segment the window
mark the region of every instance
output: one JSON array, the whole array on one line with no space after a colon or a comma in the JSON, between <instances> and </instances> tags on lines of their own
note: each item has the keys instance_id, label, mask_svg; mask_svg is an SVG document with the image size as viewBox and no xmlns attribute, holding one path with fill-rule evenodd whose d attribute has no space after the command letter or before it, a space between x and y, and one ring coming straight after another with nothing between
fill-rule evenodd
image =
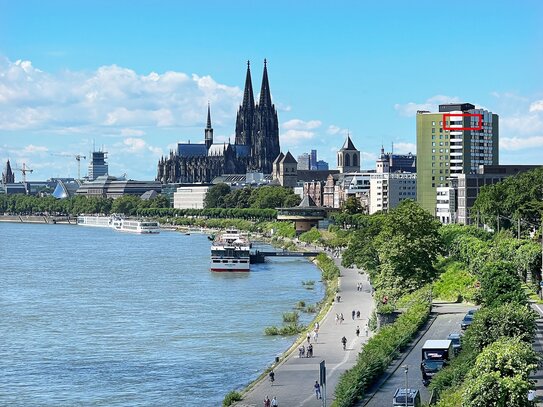
<instances>
[{"instance_id":1,"label":"window","mask_svg":"<svg viewBox=\"0 0 543 407\"><path fill-rule=\"evenodd\" d=\"M435 138L435 135L432 135L432 140L436 139Z\"/></svg>"},{"instance_id":2,"label":"window","mask_svg":"<svg viewBox=\"0 0 543 407\"><path fill-rule=\"evenodd\" d=\"M436 122L434 121L432 121L432 126L435 126Z\"/></svg>"},{"instance_id":3,"label":"window","mask_svg":"<svg viewBox=\"0 0 543 407\"><path fill-rule=\"evenodd\" d=\"M442 126L443 124L442 120L441 122L440 120L439 125Z\"/></svg>"},{"instance_id":4,"label":"window","mask_svg":"<svg viewBox=\"0 0 543 407\"><path fill-rule=\"evenodd\" d=\"M432 128L432 133L435 133L435 128Z\"/></svg>"},{"instance_id":5,"label":"window","mask_svg":"<svg viewBox=\"0 0 543 407\"><path fill-rule=\"evenodd\" d=\"M432 153L435 153L436 151L436 149L432 149Z\"/></svg>"},{"instance_id":6,"label":"window","mask_svg":"<svg viewBox=\"0 0 543 407\"><path fill-rule=\"evenodd\" d=\"M436 146L436 143L434 142L432 142L432 146Z\"/></svg>"}]
</instances>

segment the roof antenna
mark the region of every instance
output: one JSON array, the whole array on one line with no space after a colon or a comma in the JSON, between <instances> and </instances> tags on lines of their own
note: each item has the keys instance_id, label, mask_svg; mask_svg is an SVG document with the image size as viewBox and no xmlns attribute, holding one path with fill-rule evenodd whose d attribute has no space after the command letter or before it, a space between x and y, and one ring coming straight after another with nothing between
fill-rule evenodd
<instances>
[{"instance_id":1,"label":"roof antenna","mask_svg":"<svg viewBox=\"0 0 543 407\"><path fill-rule=\"evenodd\" d=\"M391 149L391 155L392 155L394 151L394 146L393 148L394 145L392 141L391 143L391 147L392 151Z\"/></svg>"}]
</instances>

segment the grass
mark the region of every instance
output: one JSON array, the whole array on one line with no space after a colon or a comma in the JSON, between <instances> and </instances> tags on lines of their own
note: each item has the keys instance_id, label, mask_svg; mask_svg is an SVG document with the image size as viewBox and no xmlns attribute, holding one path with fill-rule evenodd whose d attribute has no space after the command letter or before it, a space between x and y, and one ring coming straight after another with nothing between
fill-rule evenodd
<instances>
[{"instance_id":1,"label":"grass","mask_svg":"<svg viewBox=\"0 0 543 407\"><path fill-rule=\"evenodd\" d=\"M474 298L477 290L475 287L476 281L476 277L469 272L463 263L449 259L441 259L437 267L441 273L439 277L433 284L432 288L434 298L437 299L450 302L474 302Z\"/></svg>"}]
</instances>

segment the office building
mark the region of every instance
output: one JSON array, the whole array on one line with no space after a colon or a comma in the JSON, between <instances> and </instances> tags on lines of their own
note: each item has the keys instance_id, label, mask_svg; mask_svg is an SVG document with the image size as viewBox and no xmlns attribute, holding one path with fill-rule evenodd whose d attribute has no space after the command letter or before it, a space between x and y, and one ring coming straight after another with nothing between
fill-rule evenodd
<instances>
[{"instance_id":1,"label":"office building","mask_svg":"<svg viewBox=\"0 0 543 407\"><path fill-rule=\"evenodd\" d=\"M108 164L104 161L107 157L107 152L101 151L93 151L91 154L91 161L88 167L88 180L92 181L99 177L99 176L103 176L108 174Z\"/></svg>"},{"instance_id":2,"label":"office building","mask_svg":"<svg viewBox=\"0 0 543 407\"><path fill-rule=\"evenodd\" d=\"M186 185L178 188L174 195L174 202L173 207L179 209L203 209L205 197L210 187L209 185Z\"/></svg>"},{"instance_id":3,"label":"office building","mask_svg":"<svg viewBox=\"0 0 543 407\"><path fill-rule=\"evenodd\" d=\"M383 146L381 149L380 155L376 161L376 170L378 173L395 172L401 172L416 173L416 156L411 153L403 155L401 154L385 153Z\"/></svg>"},{"instance_id":4,"label":"office building","mask_svg":"<svg viewBox=\"0 0 543 407\"><path fill-rule=\"evenodd\" d=\"M329 170L329 166L328 162L327 162L323 160L319 160L318 162L317 160L316 170L319 171L325 171Z\"/></svg>"},{"instance_id":5,"label":"office building","mask_svg":"<svg viewBox=\"0 0 543 407\"><path fill-rule=\"evenodd\" d=\"M483 109L476 109L474 105L469 103L447 104L439 105L439 112L418 111L416 119L417 127L417 152L416 156L417 182L417 200L421 206L432 214L437 215L437 189L450 187L451 179L456 179L462 174L468 174L475 173L480 165L498 165L499 116Z\"/></svg>"},{"instance_id":6,"label":"office building","mask_svg":"<svg viewBox=\"0 0 543 407\"><path fill-rule=\"evenodd\" d=\"M297 160L298 164L298 169L301 170L310 170L311 168L311 157L308 153L304 153L301 155L299 155Z\"/></svg>"},{"instance_id":7,"label":"office building","mask_svg":"<svg viewBox=\"0 0 543 407\"><path fill-rule=\"evenodd\" d=\"M318 170L318 169L317 150L311 150L310 159L310 170Z\"/></svg>"},{"instance_id":8,"label":"office building","mask_svg":"<svg viewBox=\"0 0 543 407\"><path fill-rule=\"evenodd\" d=\"M380 173L370 174L370 198L369 213L372 214L379 211L386 212L394 208L402 201L406 199L416 200L416 190L417 174L404 172L390 172Z\"/></svg>"}]
</instances>

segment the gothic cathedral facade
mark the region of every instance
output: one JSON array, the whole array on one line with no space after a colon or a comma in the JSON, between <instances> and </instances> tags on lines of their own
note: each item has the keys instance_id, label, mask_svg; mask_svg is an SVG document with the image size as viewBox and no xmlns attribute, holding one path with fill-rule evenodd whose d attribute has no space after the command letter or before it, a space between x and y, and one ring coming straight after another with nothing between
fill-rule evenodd
<instances>
[{"instance_id":1,"label":"gothic cathedral facade","mask_svg":"<svg viewBox=\"0 0 543 407\"><path fill-rule=\"evenodd\" d=\"M249 61L247 65L247 72L243 100L237 113L234 144L213 142L213 131L209 105L208 108L207 125L204 132L204 144L178 143L176 151L171 151L169 157L162 157L158 164L157 180L163 183L210 183L215 177L225 174L244 174L249 171L260 172L267 174L272 173L273 162L280 153L279 136L279 128L277 111L271 99L266 60L264 60L264 69L259 101L255 105Z\"/></svg>"}]
</instances>

